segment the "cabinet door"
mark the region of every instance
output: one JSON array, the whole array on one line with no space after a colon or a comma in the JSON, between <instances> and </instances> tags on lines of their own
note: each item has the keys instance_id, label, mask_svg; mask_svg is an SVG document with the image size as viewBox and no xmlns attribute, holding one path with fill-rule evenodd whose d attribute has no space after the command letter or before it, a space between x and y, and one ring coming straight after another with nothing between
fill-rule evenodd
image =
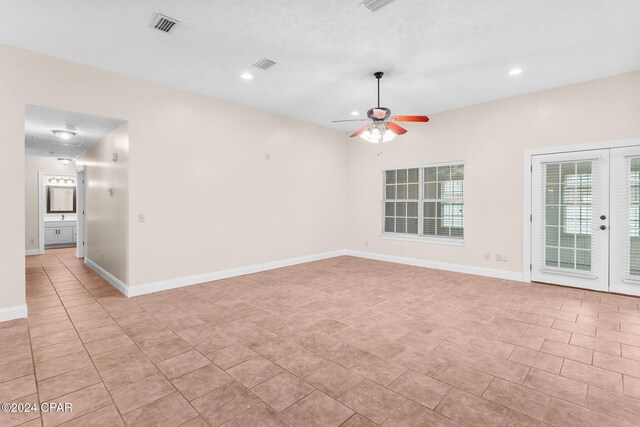
<instances>
[{"instance_id":1,"label":"cabinet door","mask_svg":"<svg viewBox=\"0 0 640 427\"><path fill-rule=\"evenodd\" d=\"M64 227L59 229L58 238L58 243L63 244L68 243L72 243L73 241L73 231L72 227Z\"/></svg>"},{"instance_id":2,"label":"cabinet door","mask_svg":"<svg viewBox=\"0 0 640 427\"><path fill-rule=\"evenodd\" d=\"M47 228L45 228L45 235L44 233L45 244L56 244L58 241L57 229Z\"/></svg>"}]
</instances>

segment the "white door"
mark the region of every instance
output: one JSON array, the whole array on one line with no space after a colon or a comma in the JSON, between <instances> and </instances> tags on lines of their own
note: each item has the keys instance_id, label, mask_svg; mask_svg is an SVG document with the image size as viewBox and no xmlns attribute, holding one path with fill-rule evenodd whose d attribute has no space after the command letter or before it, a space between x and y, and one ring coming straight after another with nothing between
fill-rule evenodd
<instances>
[{"instance_id":1,"label":"white door","mask_svg":"<svg viewBox=\"0 0 640 427\"><path fill-rule=\"evenodd\" d=\"M609 290L609 149L568 153L536 156L532 156L532 255L531 276L533 281L585 288L601 291Z\"/></svg>"},{"instance_id":2,"label":"white door","mask_svg":"<svg viewBox=\"0 0 640 427\"><path fill-rule=\"evenodd\" d=\"M58 229L58 243L61 244L69 244L73 242L73 228L71 227L63 227Z\"/></svg>"},{"instance_id":3,"label":"white door","mask_svg":"<svg viewBox=\"0 0 640 427\"><path fill-rule=\"evenodd\" d=\"M611 258L610 291L618 293L640 295L640 147L611 149Z\"/></svg>"}]
</instances>

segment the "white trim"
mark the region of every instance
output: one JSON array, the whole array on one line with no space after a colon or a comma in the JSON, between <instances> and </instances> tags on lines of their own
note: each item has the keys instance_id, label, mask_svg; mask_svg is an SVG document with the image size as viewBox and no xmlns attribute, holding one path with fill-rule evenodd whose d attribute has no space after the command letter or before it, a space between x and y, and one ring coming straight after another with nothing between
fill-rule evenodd
<instances>
[{"instance_id":1,"label":"white trim","mask_svg":"<svg viewBox=\"0 0 640 427\"><path fill-rule=\"evenodd\" d=\"M363 258L396 263L415 266L456 272L517 281L525 281L522 274L518 272L457 264L411 258L368 252L352 250L347 250L347 255Z\"/></svg>"},{"instance_id":2,"label":"white trim","mask_svg":"<svg viewBox=\"0 0 640 427\"><path fill-rule=\"evenodd\" d=\"M61 173L48 172L38 171L38 207L39 229L39 248L40 254L44 254L45 249L44 236L45 231L44 222L45 210L46 202L44 188L44 180L45 176L69 176L73 177L77 179L77 174Z\"/></svg>"},{"instance_id":3,"label":"white trim","mask_svg":"<svg viewBox=\"0 0 640 427\"><path fill-rule=\"evenodd\" d=\"M86 197L85 174L85 170L84 169L77 171L76 178L76 187L77 193L76 208L76 258L83 258L85 246L84 244L85 238L85 215Z\"/></svg>"},{"instance_id":4,"label":"white trim","mask_svg":"<svg viewBox=\"0 0 640 427\"><path fill-rule=\"evenodd\" d=\"M568 145L562 146L527 149L524 152L525 157L529 156L562 153L567 152L596 150L603 149L627 147L640 145L640 138L632 138L630 139L603 141L589 143Z\"/></svg>"},{"instance_id":5,"label":"white trim","mask_svg":"<svg viewBox=\"0 0 640 427\"><path fill-rule=\"evenodd\" d=\"M28 314L28 310L27 305L22 305L18 306L14 306L0 309L0 322L8 321L21 318L26 318Z\"/></svg>"},{"instance_id":6,"label":"white trim","mask_svg":"<svg viewBox=\"0 0 640 427\"><path fill-rule=\"evenodd\" d=\"M523 192L524 196L523 221L523 280L527 282L531 282L531 244L532 238L531 234L532 230L532 206L531 202L532 190L532 160L531 155L524 154L524 177Z\"/></svg>"},{"instance_id":7,"label":"white trim","mask_svg":"<svg viewBox=\"0 0 640 427\"><path fill-rule=\"evenodd\" d=\"M386 240L390 240L405 241L423 243L438 244L454 246L464 246L465 242L464 239L449 238L443 237L440 238L427 236L420 237L422 236L407 235L405 236L401 234L391 233L381 233L381 239Z\"/></svg>"},{"instance_id":8,"label":"white trim","mask_svg":"<svg viewBox=\"0 0 640 427\"><path fill-rule=\"evenodd\" d=\"M458 161L449 161L430 163L425 163L415 164L410 166L402 165L404 166L386 168L382 169L382 172L401 169L425 168L429 167L446 166L463 165L467 164L465 160L460 160Z\"/></svg>"},{"instance_id":9,"label":"white trim","mask_svg":"<svg viewBox=\"0 0 640 427\"><path fill-rule=\"evenodd\" d=\"M605 141L561 146L530 149L524 150L524 181L523 190L524 190L523 203L523 281L531 282L531 275L530 266L532 262L531 246L532 241L530 216L532 212L531 197L532 199L532 177L531 173L532 157L539 155L556 154L569 152L619 148L635 146L640 146L640 138L633 138L629 139Z\"/></svg>"},{"instance_id":10,"label":"white trim","mask_svg":"<svg viewBox=\"0 0 640 427\"><path fill-rule=\"evenodd\" d=\"M381 171L380 204L380 222L381 238L391 240L401 240L427 243L446 244L454 246L464 246L464 237L460 238L440 236L428 234L424 234L424 221L425 217L424 208L424 204L428 202L446 202L464 205L464 188L462 198L426 198L424 191L424 174L426 168L435 168L445 166L461 166L465 167L465 161L452 161L448 162L433 163L390 169L384 169ZM417 235L392 232L386 232L386 203L399 203L397 202L417 203ZM386 199L386 186L393 185L397 190L398 181L392 184L387 184L386 179L386 173L390 171L408 170L410 169L418 169L418 194L416 199L409 199L407 193L407 198L403 199L399 199L395 198L391 199ZM447 243L448 239L458 241L455 243ZM464 235L464 214L462 229ZM393 218L398 218L394 213ZM464 184L464 176L462 181Z\"/></svg>"},{"instance_id":11,"label":"white trim","mask_svg":"<svg viewBox=\"0 0 640 427\"><path fill-rule=\"evenodd\" d=\"M97 273L111 284L122 293L126 296L131 296L128 291L129 287L124 283L103 268L96 263L90 259L85 257L84 259L84 263L94 270Z\"/></svg>"},{"instance_id":12,"label":"white trim","mask_svg":"<svg viewBox=\"0 0 640 427\"><path fill-rule=\"evenodd\" d=\"M90 259L85 257L85 263L121 292L128 297L138 296L160 291L178 288L217 280L245 275L279 268L346 255L347 250L337 250L328 252L269 262L231 269L197 275L166 280L133 286L127 285L105 270Z\"/></svg>"},{"instance_id":13,"label":"white trim","mask_svg":"<svg viewBox=\"0 0 640 427\"><path fill-rule=\"evenodd\" d=\"M42 251L41 253L39 249L26 249L25 252L25 256L30 256L39 255L43 253Z\"/></svg>"},{"instance_id":14,"label":"white trim","mask_svg":"<svg viewBox=\"0 0 640 427\"><path fill-rule=\"evenodd\" d=\"M128 296L136 296L187 286L228 278L240 276L284 267L346 255L346 250L338 250L334 251L280 260L231 269L180 278L166 280L128 287Z\"/></svg>"},{"instance_id":15,"label":"white trim","mask_svg":"<svg viewBox=\"0 0 640 427\"><path fill-rule=\"evenodd\" d=\"M342 256L351 256L382 261L469 274L518 281L524 281L522 275L517 272L433 261L402 257L354 250L345 249L328 252L292 258L203 274L154 282L140 285L128 286L88 258L85 258L85 263L126 296L131 297L203 283L265 271L326 259Z\"/></svg>"}]
</instances>

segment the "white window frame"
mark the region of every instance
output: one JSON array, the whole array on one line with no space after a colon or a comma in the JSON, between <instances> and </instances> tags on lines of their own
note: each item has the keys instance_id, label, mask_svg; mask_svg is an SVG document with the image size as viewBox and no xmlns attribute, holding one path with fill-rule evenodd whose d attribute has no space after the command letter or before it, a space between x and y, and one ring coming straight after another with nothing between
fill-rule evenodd
<instances>
[{"instance_id":1,"label":"white window frame","mask_svg":"<svg viewBox=\"0 0 640 427\"><path fill-rule=\"evenodd\" d=\"M448 162L431 163L407 166L390 167L381 170L381 195L380 200L381 226L381 238L385 240L393 240L440 244L455 246L462 246L465 244L464 221L463 217L463 238L456 237L436 236L423 235L424 217L424 169L429 167L448 166L464 166L465 170L465 177L462 182L466 181L467 170L465 161L452 161ZM418 181L419 185L418 202L418 234L410 234L390 232L385 232L385 203L386 179L385 174L387 171L407 169L415 169L419 169L419 176ZM460 202L464 205L464 186L462 199L451 199Z\"/></svg>"}]
</instances>

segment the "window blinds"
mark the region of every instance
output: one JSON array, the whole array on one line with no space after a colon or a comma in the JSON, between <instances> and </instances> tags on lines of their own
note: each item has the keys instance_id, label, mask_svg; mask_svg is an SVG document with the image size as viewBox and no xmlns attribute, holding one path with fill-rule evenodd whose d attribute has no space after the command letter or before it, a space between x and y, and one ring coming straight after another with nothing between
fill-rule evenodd
<instances>
[{"instance_id":1,"label":"window blinds","mask_svg":"<svg viewBox=\"0 0 640 427\"><path fill-rule=\"evenodd\" d=\"M433 237L442 237L458 239L462 239L464 235L464 165L460 164L437 165L414 168L387 170L383 172L384 182L383 213L383 232L389 233Z\"/></svg>"},{"instance_id":2,"label":"window blinds","mask_svg":"<svg viewBox=\"0 0 640 427\"><path fill-rule=\"evenodd\" d=\"M593 218L599 211L597 204L599 188L599 179L597 163L591 160L544 163L542 184L543 202L542 251L543 269L593 273L595 269L597 247L591 244L594 224Z\"/></svg>"}]
</instances>

